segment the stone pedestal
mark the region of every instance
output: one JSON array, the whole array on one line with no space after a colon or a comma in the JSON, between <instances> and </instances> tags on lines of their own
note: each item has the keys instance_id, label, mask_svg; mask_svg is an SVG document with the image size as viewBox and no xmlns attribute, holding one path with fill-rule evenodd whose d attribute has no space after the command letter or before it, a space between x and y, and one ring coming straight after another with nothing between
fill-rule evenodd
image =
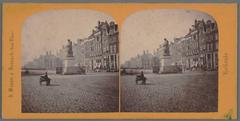
<instances>
[{"instance_id":1,"label":"stone pedestal","mask_svg":"<svg viewBox=\"0 0 240 121\"><path fill-rule=\"evenodd\" d=\"M74 59L75 61L74 57L68 57L64 60L63 73L64 75L71 74L75 74L76 73L76 69L73 67L75 66Z\"/></svg>"},{"instance_id":2,"label":"stone pedestal","mask_svg":"<svg viewBox=\"0 0 240 121\"><path fill-rule=\"evenodd\" d=\"M160 68L160 73L171 73L173 71L171 67L172 67L171 64L171 56L163 56L160 60L161 65Z\"/></svg>"}]
</instances>

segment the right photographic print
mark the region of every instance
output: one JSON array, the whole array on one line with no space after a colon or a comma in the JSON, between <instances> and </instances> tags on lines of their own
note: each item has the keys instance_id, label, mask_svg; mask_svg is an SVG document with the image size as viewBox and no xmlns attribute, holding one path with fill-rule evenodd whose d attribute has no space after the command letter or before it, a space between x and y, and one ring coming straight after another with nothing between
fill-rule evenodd
<instances>
[{"instance_id":1,"label":"right photographic print","mask_svg":"<svg viewBox=\"0 0 240 121\"><path fill-rule=\"evenodd\" d=\"M122 26L122 32L120 35L121 40L120 47L120 92L121 112L218 112L218 45L219 39L217 23L214 18L206 13L199 11L187 9L154 9L152 10L146 10L137 12L127 17Z\"/></svg>"}]
</instances>

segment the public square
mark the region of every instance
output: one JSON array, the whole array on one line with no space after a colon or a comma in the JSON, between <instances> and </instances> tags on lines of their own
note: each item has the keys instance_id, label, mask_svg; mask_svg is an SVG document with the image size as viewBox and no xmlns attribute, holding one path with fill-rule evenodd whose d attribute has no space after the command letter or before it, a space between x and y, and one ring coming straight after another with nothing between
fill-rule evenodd
<instances>
[{"instance_id":1,"label":"public square","mask_svg":"<svg viewBox=\"0 0 240 121\"><path fill-rule=\"evenodd\" d=\"M100 72L98 73L88 73L85 75L63 75L49 74L49 76L52 80L50 86L46 86L43 81L43 85L39 85L39 75L34 75L22 76L22 112L25 113L69 113L92 112L119 112L119 91L118 73L106 73Z\"/></svg>"},{"instance_id":2,"label":"public square","mask_svg":"<svg viewBox=\"0 0 240 121\"><path fill-rule=\"evenodd\" d=\"M135 81L136 75L127 75L121 76L121 111L124 112L218 112L218 79L217 72L200 72L195 73L189 72L191 73L175 74L145 74L146 79L147 77L146 85L136 84Z\"/></svg>"}]
</instances>

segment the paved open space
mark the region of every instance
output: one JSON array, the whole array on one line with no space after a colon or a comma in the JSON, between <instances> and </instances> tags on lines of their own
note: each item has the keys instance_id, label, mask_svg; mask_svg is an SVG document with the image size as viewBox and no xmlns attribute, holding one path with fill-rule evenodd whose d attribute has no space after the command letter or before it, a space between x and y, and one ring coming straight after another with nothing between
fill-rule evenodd
<instances>
[{"instance_id":1,"label":"paved open space","mask_svg":"<svg viewBox=\"0 0 240 121\"><path fill-rule=\"evenodd\" d=\"M210 72L208 73L202 73L166 74L163 75L159 74L144 74L147 78L147 85L136 85L135 80L136 76L132 75L121 76L121 111L126 112L216 112L218 109L218 81L217 72Z\"/></svg>"},{"instance_id":2,"label":"paved open space","mask_svg":"<svg viewBox=\"0 0 240 121\"><path fill-rule=\"evenodd\" d=\"M52 74L48 76L52 79L50 86L46 86L44 81L42 86L40 86L39 81L39 76L22 76L22 112L27 113L60 113L95 112L115 112L119 111L119 93L118 89L119 85L118 78L118 73L90 73L86 75L60 75Z\"/></svg>"}]
</instances>

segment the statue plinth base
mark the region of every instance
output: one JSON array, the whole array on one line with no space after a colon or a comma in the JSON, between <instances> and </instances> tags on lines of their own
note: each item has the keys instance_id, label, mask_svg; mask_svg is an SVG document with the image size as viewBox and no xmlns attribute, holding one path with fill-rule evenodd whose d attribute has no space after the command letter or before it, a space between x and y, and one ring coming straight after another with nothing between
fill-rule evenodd
<instances>
[{"instance_id":1,"label":"statue plinth base","mask_svg":"<svg viewBox=\"0 0 240 121\"><path fill-rule=\"evenodd\" d=\"M172 73L173 69L172 71L171 58L171 56L163 56L160 60L161 65L160 68L160 73Z\"/></svg>"},{"instance_id":2,"label":"statue plinth base","mask_svg":"<svg viewBox=\"0 0 240 121\"><path fill-rule=\"evenodd\" d=\"M64 61L63 73L64 75L71 74L77 74L78 72L78 70L76 70L74 60L76 59L73 57L67 57Z\"/></svg>"}]
</instances>

